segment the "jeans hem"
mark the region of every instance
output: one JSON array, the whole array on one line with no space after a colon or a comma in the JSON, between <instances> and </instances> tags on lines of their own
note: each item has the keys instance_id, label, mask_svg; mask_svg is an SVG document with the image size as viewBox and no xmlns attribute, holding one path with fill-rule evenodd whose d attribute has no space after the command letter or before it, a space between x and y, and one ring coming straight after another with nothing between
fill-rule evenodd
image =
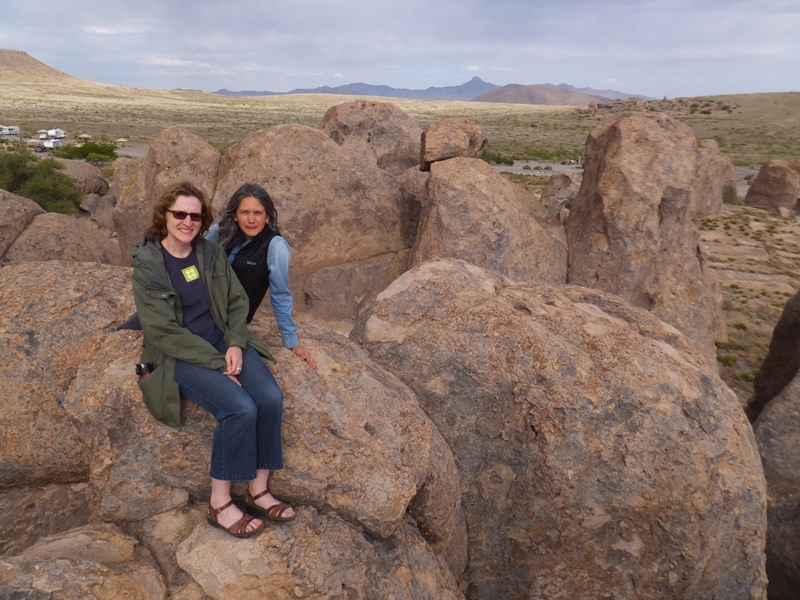
<instances>
[{"instance_id":1,"label":"jeans hem","mask_svg":"<svg viewBox=\"0 0 800 600\"><path fill-rule=\"evenodd\" d=\"M254 472L252 475L244 476L231 475L219 474L212 473L209 475L214 479L226 481L249 481L255 479L256 475Z\"/></svg>"},{"instance_id":2,"label":"jeans hem","mask_svg":"<svg viewBox=\"0 0 800 600\"><path fill-rule=\"evenodd\" d=\"M283 468L283 464L281 463L271 463L273 464L268 464L264 466L260 465L256 466L260 470L268 470L272 471L277 470L282 470Z\"/></svg>"}]
</instances>

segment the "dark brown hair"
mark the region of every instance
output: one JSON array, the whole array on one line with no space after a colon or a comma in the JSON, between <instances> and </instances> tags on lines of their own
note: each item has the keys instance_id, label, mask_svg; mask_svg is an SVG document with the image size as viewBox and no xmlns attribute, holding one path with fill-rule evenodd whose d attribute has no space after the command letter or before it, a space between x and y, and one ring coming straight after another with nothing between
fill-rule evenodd
<instances>
[{"instance_id":1,"label":"dark brown hair","mask_svg":"<svg viewBox=\"0 0 800 600\"><path fill-rule=\"evenodd\" d=\"M236 190L222 210L219 226L219 234L218 241L228 253L235 246L246 241L246 237L235 220L236 211L243 200L248 197L253 197L260 202L268 217L264 231L271 230L275 231L280 235L278 227L278 215L272 199L266 190L258 184L246 183Z\"/></svg>"},{"instance_id":2,"label":"dark brown hair","mask_svg":"<svg viewBox=\"0 0 800 600\"><path fill-rule=\"evenodd\" d=\"M153 208L152 221L145 233L145 237L151 242L163 240L166 236L166 214L168 209L172 207L179 196L187 196L196 197L200 202L203 216L198 234L192 241L192 245L204 237L214 220L212 208L205 195L199 188L188 182L181 182L168 187Z\"/></svg>"}]
</instances>

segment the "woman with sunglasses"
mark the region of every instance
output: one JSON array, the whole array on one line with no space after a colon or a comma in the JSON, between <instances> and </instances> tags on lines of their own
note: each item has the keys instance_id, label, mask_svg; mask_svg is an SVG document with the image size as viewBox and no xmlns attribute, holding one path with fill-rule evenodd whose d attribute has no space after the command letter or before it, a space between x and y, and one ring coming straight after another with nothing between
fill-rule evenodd
<instances>
[{"instance_id":1,"label":"woman with sunglasses","mask_svg":"<svg viewBox=\"0 0 800 600\"><path fill-rule=\"evenodd\" d=\"M133 292L144 337L139 384L147 407L154 417L172 427L180 427L180 399L182 395L211 413L218 421L213 440L211 460L211 496L207 509L207 522L237 537L250 537L263 529L263 518L285 522L294 518L294 510L268 493L269 471L282 468L281 431L283 395L261 356L274 360L263 342L247 329L248 298L233 272L221 247L203 237L213 221L212 208L201 190L186 181L167 189L155 206L151 224L133 254ZM233 504L230 492L232 481L248 481L247 510L262 518L254 518Z\"/></svg>"},{"instance_id":2,"label":"woman with sunglasses","mask_svg":"<svg viewBox=\"0 0 800 600\"><path fill-rule=\"evenodd\" d=\"M220 222L210 228L206 238L217 242L224 248L233 269L247 293L250 305L247 322L251 322L268 290L271 304L283 345L305 361L316 371L317 365L309 351L299 344L296 325L292 316L293 300L288 281L289 274L290 248L278 230L278 215L272 199L264 188L256 184L246 183L235 191L222 211Z\"/></svg>"}]
</instances>

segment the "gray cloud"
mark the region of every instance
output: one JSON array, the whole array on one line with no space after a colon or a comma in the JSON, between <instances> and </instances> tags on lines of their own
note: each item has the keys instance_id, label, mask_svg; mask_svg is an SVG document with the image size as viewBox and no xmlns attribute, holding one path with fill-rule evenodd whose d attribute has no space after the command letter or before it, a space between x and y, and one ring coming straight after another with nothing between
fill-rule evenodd
<instances>
[{"instance_id":1,"label":"gray cloud","mask_svg":"<svg viewBox=\"0 0 800 600\"><path fill-rule=\"evenodd\" d=\"M568 83L579 87L612 88L657 97L800 90L798 31L800 27L800 4L793 0L636 0L555 2L539 0L440 0L435 3L419 0L384 3L362 0L298 0L281 4L247 0L228 3L206 0L70 0L6 0L0 30L0 46L25 51L41 61L72 75L99 82L152 88L253 89L277 91L358 82L414 88L460 84L475 75L499 85L510 83Z\"/></svg>"}]
</instances>

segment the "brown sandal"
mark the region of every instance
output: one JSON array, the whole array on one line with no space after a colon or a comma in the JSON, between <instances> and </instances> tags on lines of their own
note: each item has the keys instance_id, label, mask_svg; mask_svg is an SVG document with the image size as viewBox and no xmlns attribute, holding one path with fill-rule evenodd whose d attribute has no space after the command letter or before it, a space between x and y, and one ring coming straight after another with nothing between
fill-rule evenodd
<instances>
[{"instance_id":1,"label":"brown sandal","mask_svg":"<svg viewBox=\"0 0 800 600\"><path fill-rule=\"evenodd\" d=\"M283 516L285 511L292 508L290 505L280 501L266 509L256 504L256 500L269 493L267 488L264 491L253 497L248 490L245 502L249 510L257 516L266 518L273 521L284 522L293 520L296 516L296 514L289 516Z\"/></svg>"},{"instance_id":2,"label":"brown sandal","mask_svg":"<svg viewBox=\"0 0 800 600\"><path fill-rule=\"evenodd\" d=\"M264 522L254 529L248 531L249 524L253 521L254 517L250 514L244 513L240 519L227 528L220 524L218 520L218 515L233 504L233 499L224 505L218 508L214 508L209 501L207 508L207 521L213 527L221 529L238 538L248 538L260 532L264 526Z\"/></svg>"}]
</instances>

